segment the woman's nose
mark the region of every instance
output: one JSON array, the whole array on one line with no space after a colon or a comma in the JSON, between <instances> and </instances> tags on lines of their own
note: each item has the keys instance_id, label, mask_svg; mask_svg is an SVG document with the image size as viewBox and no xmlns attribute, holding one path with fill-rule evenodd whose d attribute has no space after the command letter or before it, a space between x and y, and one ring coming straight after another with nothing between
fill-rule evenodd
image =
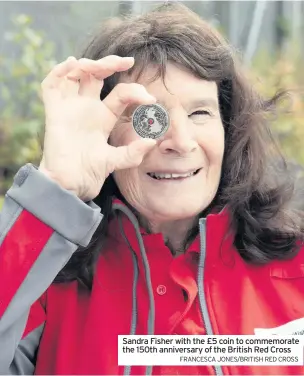
<instances>
[{"instance_id":1,"label":"woman's nose","mask_svg":"<svg viewBox=\"0 0 304 376\"><path fill-rule=\"evenodd\" d=\"M195 139L193 130L190 123L187 115L179 113L174 116L175 117L171 116L169 129L161 140L159 144L159 148L162 153L174 153L180 155L185 155L190 153L194 151L199 147Z\"/></svg>"}]
</instances>

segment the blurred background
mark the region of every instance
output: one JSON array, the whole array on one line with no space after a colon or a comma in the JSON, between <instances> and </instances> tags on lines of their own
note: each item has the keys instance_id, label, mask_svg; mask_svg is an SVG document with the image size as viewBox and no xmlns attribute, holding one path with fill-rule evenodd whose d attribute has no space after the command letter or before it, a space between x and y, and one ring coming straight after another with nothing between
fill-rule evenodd
<instances>
[{"instance_id":1,"label":"blurred background","mask_svg":"<svg viewBox=\"0 0 304 376\"><path fill-rule=\"evenodd\" d=\"M41 154L38 135L42 132L44 120L43 106L39 98L40 83L54 65L72 55L77 56L93 31L105 20L111 17L128 13L140 14L165 1L114 1L0 1L0 165L0 203L17 170L27 162L38 163ZM291 167L298 178L297 188L304 192L304 27L304 1L216 1L180 1L210 22L223 33L239 53L248 69L253 83L264 95L272 95L279 89L289 89L290 93L289 113L282 112L274 122L273 129L289 161ZM304 194L300 204L304 208Z\"/></svg>"}]
</instances>

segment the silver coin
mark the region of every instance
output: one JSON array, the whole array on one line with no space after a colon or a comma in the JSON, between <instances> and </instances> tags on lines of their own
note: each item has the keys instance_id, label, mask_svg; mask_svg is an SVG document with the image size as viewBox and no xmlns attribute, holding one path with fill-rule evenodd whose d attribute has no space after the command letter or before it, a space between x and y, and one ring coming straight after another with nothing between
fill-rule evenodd
<instances>
[{"instance_id":1,"label":"silver coin","mask_svg":"<svg viewBox=\"0 0 304 376\"><path fill-rule=\"evenodd\" d=\"M166 133L169 127L170 120L169 115L165 108L158 104L152 104L150 105L141 105L137 107L133 114L132 119L133 128L141 137L145 138L149 138L156 139L160 137Z\"/></svg>"}]
</instances>

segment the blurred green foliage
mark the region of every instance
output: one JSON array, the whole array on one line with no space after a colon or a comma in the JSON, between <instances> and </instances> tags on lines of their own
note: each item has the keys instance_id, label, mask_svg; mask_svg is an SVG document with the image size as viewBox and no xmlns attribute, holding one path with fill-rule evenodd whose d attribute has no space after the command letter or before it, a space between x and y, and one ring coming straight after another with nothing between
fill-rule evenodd
<instances>
[{"instance_id":1,"label":"blurred green foliage","mask_svg":"<svg viewBox=\"0 0 304 376\"><path fill-rule=\"evenodd\" d=\"M288 93L285 100L281 102L278 108L278 115L273 124L273 129L279 141L285 155L291 160L304 166L304 150L303 146L304 138L304 128L303 124L304 116L304 86L303 63L303 58L300 53L301 50L298 43L294 42L287 45L285 49L278 56L270 56L268 52L264 50L259 51L254 60L251 74L255 76L258 90L267 97L270 97L278 91L282 90Z\"/></svg>"},{"instance_id":2,"label":"blurred green foliage","mask_svg":"<svg viewBox=\"0 0 304 376\"><path fill-rule=\"evenodd\" d=\"M40 85L42 80L54 65L55 47L53 43L48 40L42 32L33 29L31 17L24 15L19 15L12 20L13 27L12 31L5 33L4 38L16 46L15 56L0 56L0 93L2 105L0 117L0 169L6 168L13 170L27 162L31 162L35 163L39 160L40 154L40 143L39 134L43 128L44 118L44 111L42 103L39 97L40 93ZM6 189L6 183L0 175L0 192Z\"/></svg>"}]
</instances>

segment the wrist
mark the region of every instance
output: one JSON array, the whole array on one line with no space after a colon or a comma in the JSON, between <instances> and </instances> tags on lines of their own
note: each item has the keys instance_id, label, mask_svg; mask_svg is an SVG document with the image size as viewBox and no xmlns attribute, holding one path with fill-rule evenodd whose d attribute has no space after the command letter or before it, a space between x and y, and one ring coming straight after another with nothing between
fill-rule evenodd
<instances>
[{"instance_id":1,"label":"wrist","mask_svg":"<svg viewBox=\"0 0 304 376\"><path fill-rule=\"evenodd\" d=\"M55 174L50 171L43 166L43 164L42 162L38 168L38 172L39 171L49 178L51 180L55 182L62 188L72 193L78 197L80 198L79 192L77 190L73 189L66 184L62 179Z\"/></svg>"}]
</instances>

